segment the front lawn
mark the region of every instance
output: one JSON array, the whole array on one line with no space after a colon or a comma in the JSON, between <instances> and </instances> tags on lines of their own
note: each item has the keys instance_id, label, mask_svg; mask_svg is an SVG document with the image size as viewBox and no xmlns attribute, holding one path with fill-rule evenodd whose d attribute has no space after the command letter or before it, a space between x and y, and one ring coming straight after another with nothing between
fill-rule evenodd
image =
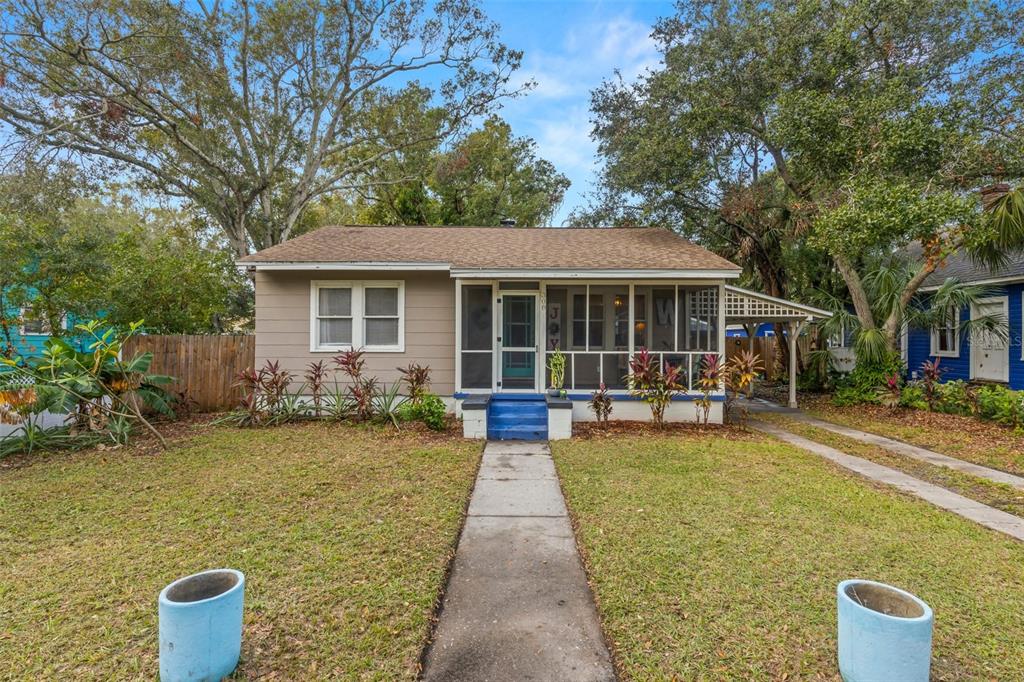
<instances>
[{"instance_id":1,"label":"front lawn","mask_svg":"<svg viewBox=\"0 0 1024 682\"><path fill-rule=\"evenodd\" d=\"M1024 434L1011 428L971 417L912 409L890 410L881 406L865 405L836 407L826 395L801 399L801 405L810 415L850 427L897 439L957 458L1024 476Z\"/></svg>"},{"instance_id":2,"label":"front lawn","mask_svg":"<svg viewBox=\"0 0 1024 682\"><path fill-rule=\"evenodd\" d=\"M606 629L622 672L630 679L838 679L835 657L835 584L855 576L880 580L911 590L936 610L934 675L938 679L1021 679L1024 675L1024 649L1019 644L1024 625L1024 545L920 501L846 473L822 459L765 437L720 430L716 436L625 437L553 443L553 451Z\"/></svg>"},{"instance_id":3,"label":"front lawn","mask_svg":"<svg viewBox=\"0 0 1024 682\"><path fill-rule=\"evenodd\" d=\"M168 454L140 448L36 456L0 475L0 679L155 679L157 671L156 594L172 579L207 568L226 566L241 569L247 576L243 653L237 679L413 679L434 602L438 596L476 470L481 445L452 438L318 424L262 430L215 429L178 443Z\"/></svg>"}]
</instances>

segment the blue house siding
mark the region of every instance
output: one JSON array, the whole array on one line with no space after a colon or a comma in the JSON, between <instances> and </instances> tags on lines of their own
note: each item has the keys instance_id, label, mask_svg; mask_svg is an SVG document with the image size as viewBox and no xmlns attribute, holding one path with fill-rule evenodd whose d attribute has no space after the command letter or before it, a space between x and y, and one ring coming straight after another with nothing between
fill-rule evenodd
<instances>
[{"instance_id":1,"label":"blue house siding","mask_svg":"<svg viewBox=\"0 0 1024 682\"><path fill-rule=\"evenodd\" d=\"M1008 301L1009 363L1009 387L1019 390L1024 390L1024 359L1022 359L1022 330L1024 330L1024 318L1022 318L1022 293L1024 293L1024 283L1014 283L992 288L992 297L1006 296ZM908 351L907 355L908 377L913 378L915 373L919 375L921 364L926 360L934 360L935 356L930 355L930 331L923 329L910 329L908 335ZM959 356L955 357L942 357L940 362L943 380L971 380L970 339L962 336L960 340ZM970 316L970 309L963 309L961 313L961 320L968 320Z\"/></svg>"}]
</instances>

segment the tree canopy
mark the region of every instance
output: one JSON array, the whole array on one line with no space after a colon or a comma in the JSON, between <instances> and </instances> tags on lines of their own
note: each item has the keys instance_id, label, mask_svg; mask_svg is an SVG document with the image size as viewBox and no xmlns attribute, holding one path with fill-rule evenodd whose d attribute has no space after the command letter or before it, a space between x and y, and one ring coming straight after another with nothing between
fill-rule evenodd
<instances>
[{"instance_id":1,"label":"tree canopy","mask_svg":"<svg viewBox=\"0 0 1024 682\"><path fill-rule=\"evenodd\" d=\"M658 22L654 34L662 46L664 66L633 83L609 81L593 94L596 138L604 161L603 190L591 211L621 222L657 222L673 225L749 264L770 293L780 293L796 273L786 265L803 252L800 264L815 275L803 279L829 281L817 261L824 260L840 277L864 329L879 331L891 349L895 345L904 311L923 281L952 252L967 248L979 258L996 259L1002 249L1024 238L1022 230L997 233L981 211L980 190L996 181L1024 176L1021 116L1021 76L1024 66L1020 3L929 0L885 2L703 0L679 4L677 15ZM901 251L913 242L924 244L924 262L906 282L890 315L877 320L862 279L881 255Z\"/></svg>"},{"instance_id":2,"label":"tree canopy","mask_svg":"<svg viewBox=\"0 0 1024 682\"><path fill-rule=\"evenodd\" d=\"M521 56L498 41L497 28L472 0L440 0L433 4L400 0L323 0L307 3L282 3L271 0L183 3L148 0L97 3L92 0L0 0L3 15L0 43L0 118L15 131L24 153L52 152L110 166L110 172L131 172L149 189L187 200L219 227L237 255L285 241L311 202L340 191L364 188L374 164L422 143L451 137L510 93L509 78ZM437 118L425 127L400 124L408 93L420 89L415 78L432 78Z\"/></svg>"}]
</instances>

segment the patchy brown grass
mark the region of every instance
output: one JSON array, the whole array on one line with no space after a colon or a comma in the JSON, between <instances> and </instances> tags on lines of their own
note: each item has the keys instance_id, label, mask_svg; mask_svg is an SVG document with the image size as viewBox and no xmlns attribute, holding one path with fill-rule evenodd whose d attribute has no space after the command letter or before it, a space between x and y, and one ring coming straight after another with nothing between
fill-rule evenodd
<instances>
[{"instance_id":1,"label":"patchy brown grass","mask_svg":"<svg viewBox=\"0 0 1024 682\"><path fill-rule=\"evenodd\" d=\"M201 423L178 425L171 451L151 450L145 441L128 448L45 454L0 471L0 671L0 679L155 679L157 672L157 593L172 579L210 567L231 566L247 575L243 653L236 679L414 679L420 653L467 502L479 458L480 444L410 428L399 431L317 423L247 431Z\"/></svg>"},{"instance_id":2,"label":"patchy brown grass","mask_svg":"<svg viewBox=\"0 0 1024 682\"><path fill-rule=\"evenodd\" d=\"M884 407L867 405L843 407L835 407L826 396L803 399L801 406L809 413L819 418L906 442L957 458L1024 476L1024 432L974 418L910 409L890 410Z\"/></svg>"}]
</instances>

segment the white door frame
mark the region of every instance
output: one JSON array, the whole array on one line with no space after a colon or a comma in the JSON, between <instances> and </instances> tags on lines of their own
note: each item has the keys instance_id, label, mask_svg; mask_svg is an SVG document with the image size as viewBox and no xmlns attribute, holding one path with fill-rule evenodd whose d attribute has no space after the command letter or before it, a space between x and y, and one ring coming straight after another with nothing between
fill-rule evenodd
<instances>
[{"instance_id":1,"label":"white door frame","mask_svg":"<svg viewBox=\"0 0 1024 682\"><path fill-rule=\"evenodd\" d=\"M544 327L544 297L538 289L527 290L503 289L496 285L493 290L493 304L495 325L494 344L496 351L494 355L493 391L497 393L521 393L525 394L542 393L543 373L546 363L545 351L546 341L541 346L542 331ZM498 385L502 380L503 353L505 350L522 351L531 350L527 348L507 348L504 343L503 324L504 304L501 298L506 295L521 296L531 296L535 298L534 313L534 345L533 350L535 354L534 367L534 389L510 389Z\"/></svg>"},{"instance_id":2,"label":"white door frame","mask_svg":"<svg viewBox=\"0 0 1024 682\"><path fill-rule=\"evenodd\" d=\"M976 374L976 352L977 344L975 338L970 338L969 363L970 375L971 379L977 379L991 381L1000 381L1006 383L1009 381L1009 354L1010 344L1008 339L1006 343L1005 354L1005 361L1003 367L1003 376L997 380L990 377L979 378ZM979 299L976 304L972 303L970 310L972 320L976 319L976 315L977 305L998 304L1002 304L1002 313L1008 324L1009 308L1009 299L1007 295L996 296Z\"/></svg>"}]
</instances>

